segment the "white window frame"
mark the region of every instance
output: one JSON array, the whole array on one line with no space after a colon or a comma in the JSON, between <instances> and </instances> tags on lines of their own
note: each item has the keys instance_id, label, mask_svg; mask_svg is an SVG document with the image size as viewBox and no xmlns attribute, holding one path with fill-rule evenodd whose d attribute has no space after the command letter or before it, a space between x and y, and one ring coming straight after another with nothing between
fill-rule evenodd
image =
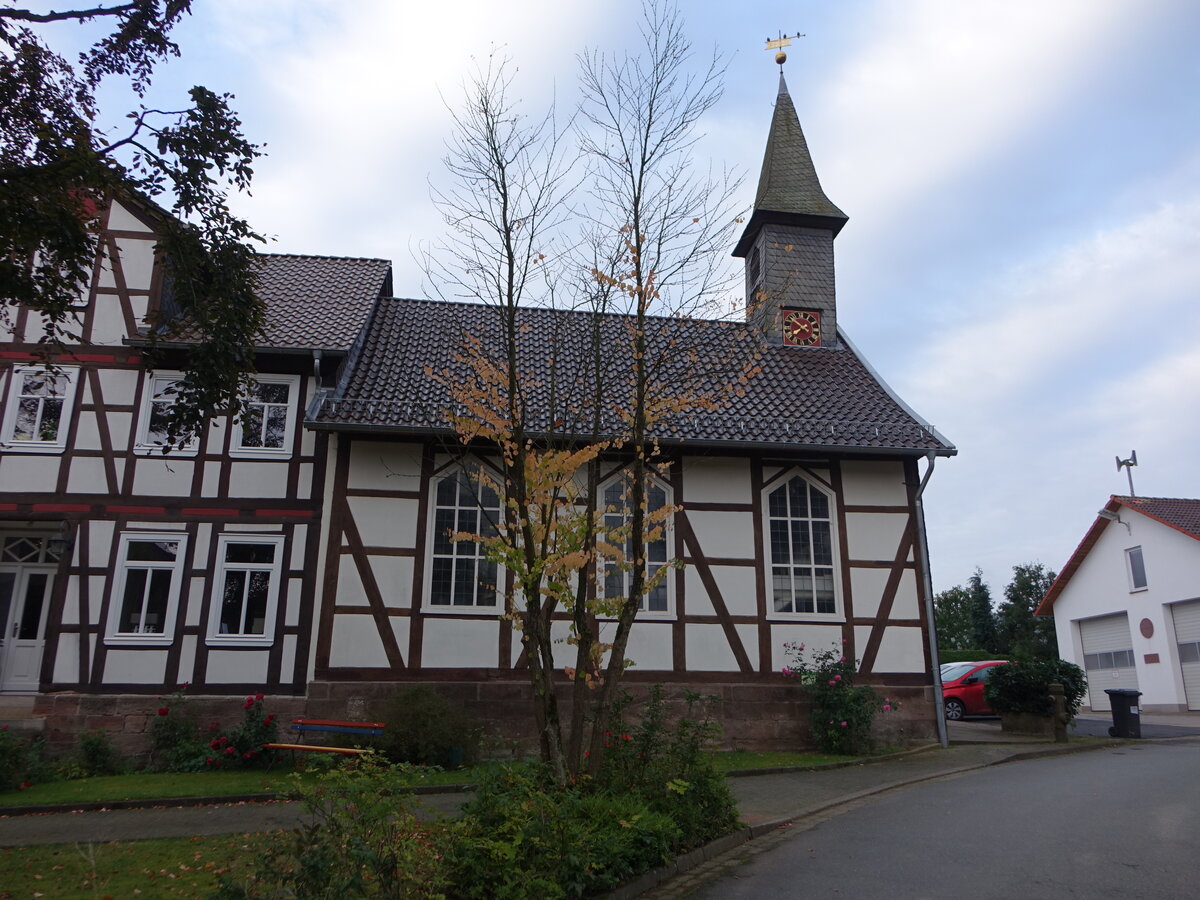
<instances>
[{"instance_id":1,"label":"white window frame","mask_svg":"<svg viewBox=\"0 0 1200 900\"><path fill-rule=\"evenodd\" d=\"M505 585L506 575L505 568L497 563L495 578L495 593L496 601L494 605L481 605L476 602L461 605L433 603L434 561L447 556L436 552L437 515L439 508L437 499L438 487L445 479L465 474L473 478L477 478L473 471L479 469L479 464L468 466L452 466L434 476L429 483L429 513L426 525L426 565L422 603L422 611L447 615L500 616L506 612ZM476 543L473 557L475 561L476 583L478 583L478 566L484 559ZM458 552L466 542L454 542L452 559L466 558L466 554ZM503 497L499 496L498 515L503 516ZM452 508L456 510L468 508L457 504ZM482 511L478 505L473 508ZM454 596L451 588L451 601Z\"/></svg>"},{"instance_id":2,"label":"white window frame","mask_svg":"<svg viewBox=\"0 0 1200 900\"><path fill-rule=\"evenodd\" d=\"M120 533L116 558L114 562L106 645L149 646L170 646L174 641L187 549L187 534L183 532L152 532L132 531ZM165 615L162 633L120 632L119 628L126 584L130 572L136 569L172 572ZM173 542L179 544L174 562L147 560L128 560L129 545L136 542Z\"/></svg>"},{"instance_id":3,"label":"white window frame","mask_svg":"<svg viewBox=\"0 0 1200 900\"><path fill-rule=\"evenodd\" d=\"M270 647L274 642L275 629L281 586L284 578L283 561L285 536L281 534L246 533L219 534L217 538L217 560L211 592L211 607L208 627L207 644L211 646L245 647ZM263 634L229 634L220 632L221 615L226 575L232 571L270 573L264 622ZM237 544L269 544L276 547L272 564L230 562L226 560L226 548ZM245 598L243 598L243 617L245 613Z\"/></svg>"},{"instance_id":4,"label":"white window frame","mask_svg":"<svg viewBox=\"0 0 1200 900\"><path fill-rule=\"evenodd\" d=\"M52 372L41 366L18 365L10 370L3 421L0 432L0 446L7 452L46 453L60 453L65 450L79 379L79 367L58 367L58 372ZM60 376L66 378L67 386L62 396L62 405L59 417L59 426L54 440L18 440L14 439L21 390L26 375Z\"/></svg>"},{"instance_id":5,"label":"white window frame","mask_svg":"<svg viewBox=\"0 0 1200 900\"><path fill-rule=\"evenodd\" d=\"M837 516L836 496L828 488L809 477L802 470L794 469L762 489L761 498L764 543L762 564L765 569L764 576L767 586L767 614L769 619L788 621L845 622L841 565L839 554L840 543ZM776 610L774 596L774 570L776 563L773 554L771 524L774 518L771 513L770 498L773 493L786 488L791 481L798 478L812 490L819 492L828 501L828 519L810 516L802 517L789 515L785 521L808 521L811 546L811 522L816 521L829 521L831 563L827 566L815 563L798 564L794 561L779 564L788 568L806 567L814 571L819 568L829 568L832 574L834 605L832 613L815 611L816 601L814 596L814 611Z\"/></svg>"},{"instance_id":6,"label":"white window frame","mask_svg":"<svg viewBox=\"0 0 1200 900\"><path fill-rule=\"evenodd\" d=\"M662 583L666 592L666 608L662 610L650 610L645 607L645 596L636 618L650 620L673 620L676 616L675 579L673 572L668 571ZM655 563L660 567L669 565L674 558L674 515L662 523L664 532L662 539L666 548L666 560ZM606 510L602 515L610 516L623 513L627 520L629 516L628 510L609 512L603 500L609 486L619 481L628 481L628 474L624 469L599 484L601 505ZM654 475L647 475L647 481L664 492L664 506L674 506L673 492L669 484ZM605 597L605 558L597 553L596 591L599 598ZM624 592L623 597L628 595L632 570L628 569L621 573Z\"/></svg>"},{"instance_id":7,"label":"white window frame","mask_svg":"<svg viewBox=\"0 0 1200 900\"><path fill-rule=\"evenodd\" d=\"M152 440L150 433L150 427L156 393L156 384L161 382L178 383L184 378L184 372L161 370L145 372L144 387L134 450L138 455L164 455L165 444ZM170 448L166 455L173 457L194 456L198 449L198 435L193 434L189 441Z\"/></svg>"},{"instance_id":8,"label":"white window frame","mask_svg":"<svg viewBox=\"0 0 1200 900\"><path fill-rule=\"evenodd\" d=\"M1141 545L1125 549L1125 559L1127 575L1130 587L1129 592L1132 593L1146 591L1148 587L1148 574L1146 569L1145 556ZM1139 585L1136 580L1133 557L1136 552L1141 562L1142 573L1144 581Z\"/></svg>"},{"instance_id":9,"label":"white window frame","mask_svg":"<svg viewBox=\"0 0 1200 900\"><path fill-rule=\"evenodd\" d=\"M240 417L232 422L232 428L230 456L241 458L258 458L285 459L291 457L294 443L301 380L299 375L259 375L253 377L259 385L284 384L289 386L289 398L287 404L286 422L284 431L285 439L282 448L242 446L243 426Z\"/></svg>"}]
</instances>

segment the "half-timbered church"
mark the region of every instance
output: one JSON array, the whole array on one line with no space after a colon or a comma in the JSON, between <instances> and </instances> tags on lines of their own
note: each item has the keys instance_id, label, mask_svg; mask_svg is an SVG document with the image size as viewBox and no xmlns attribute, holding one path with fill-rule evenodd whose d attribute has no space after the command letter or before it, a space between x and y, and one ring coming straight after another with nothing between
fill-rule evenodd
<instances>
[{"instance_id":1,"label":"half-timbered church","mask_svg":"<svg viewBox=\"0 0 1200 900\"><path fill-rule=\"evenodd\" d=\"M256 352L256 387L242 420L217 419L192 443L162 454L162 414L187 353L186 341L173 348L177 369L149 369L142 358L147 316L169 304L155 250L155 214L132 201L112 199L103 215L103 252L77 312L84 340L48 374L34 359L38 322L18 310L0 356L0 624L0 708L26 696L53 734L97 726L133 735L144 729L148 701L187 681L191 695L238 698L262 690L287 712L351 719L399 683L425 683L455 698L503 731L530 717L520 641L505 613L501 575L471 542L449 540L449 532L470 530L500 502L470 484L448 420L446 387L427 373L451 366L465 335L485 333L493 321L486 306L394 298L386 260L262 255L261 290L268 322ZM746 746L794 746L805 734L797 687L782 676L785 642L839 646L860 663L861 680L903 700L907 732L928 735L934 730L929 581L920 495L935 458L956 450L894 394L848 340L838 314L833 243L847 219L822 188L782 77L753 211L732 253L745 260L747 316L740 324L673 321L682 338L703 327L713 354L754 343L759 373L718 410L671 423L657 435L666 473L651 484L650 502L676 508L663 537L647 550L648 565L683 561L644 601L629 646L629 682L696 688L715 696L728 741ZM573 313L531 308L522 314L526 332L571 335ZM619 458L607 465L619 500ZM597 573L598 591L617 573Z\"/></svg>"}]
</instances>

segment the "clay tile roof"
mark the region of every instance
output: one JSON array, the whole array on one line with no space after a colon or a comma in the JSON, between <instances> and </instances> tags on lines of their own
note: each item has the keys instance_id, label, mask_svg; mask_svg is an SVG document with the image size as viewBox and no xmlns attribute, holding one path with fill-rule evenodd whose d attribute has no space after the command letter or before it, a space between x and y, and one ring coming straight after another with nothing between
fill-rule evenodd
<instances>
[{"instance_id":1,"label":"clay tile roof","mask_svg":"<svg viewBox=\"0 0 1200 900\"><path fill-rule=\"evenodd\" d=\"M1164 498L1114 496L1112 499L1125 506L1138 511L1157 521L1200 541L1200 499Z\"/></svg>"},{"instance_id":2,"label":"clay tile roof","mask_svg":"<svg viewBox=\"0 0 1200 900\"><path fill-rule=\"evenodd\" d=\"M747 381L743 393L710 410L692 409L660 425L656 436L669 441L870 449L953 454L956 450L902 404L850 348L803 349L762 343L746 323L676 318L652 319L649 331L652 360L668 360L660 374L665 384L686 380L699 391L737 378L742 362L759 349L761 372ZM445 389L425 371L466 371L455 359L468 335L487 341L500 332L497 310L483 305L391 298L380 301L359 345L352 351L348 372L338 390L326 397L310 423L318 427L446 433L449 402ZM619 315L592 316L552 309L522 309L519 314L519 362L529 392L528 407L534 431L581 434L592 408L587 350L591 326L599 327L607 372L620 374L632 370L626 342L628 319Z\"/></svg>"},{"instance_id":3,"label":"clay tile roof","mask_svg":"<svg viewBox=\"0 0 1200 900\"><path fill-rule=\"evenodd\" d=\"M390 261L378 259L301 255L259 254L260 276L258 294L265 306L264 334L258 345L260 349L314 349L348 351L365 322L376 299L391 290ZM172 340L186 342L198 340L198 334L185 327L172 335ZM164 296L164 308L170 304L170 299Z\"/></svg>"},{"instance_id":4,"label":"clay tile roof","mask_svg":"<svg viewBox=\"0 0 1200 900\"><path fill-rule=\"evenodd\" d=\"M1112 495L1103 510L1118 514L1123 506L1141 513L1165 525L1200 541L1200 499L1137 497ZM1114 523L1102 516L1098 516L1067 562L1035 611L1037 615L1051 615L1055 601L1065 588L1107 526Z\"/></svg>"},{"instance_id":5,"label":"clay tile roof","mask_svg":"<svg viewBox=\"0 0 1200 900\"><path fill-rule=\"evenodd\" d=\"M259 293L266 306L264 347L349 350L367 317L373 302L390 287L390 261L377 259L272 254L261 256L262 270Z\"/></svg>"}]
</instances>

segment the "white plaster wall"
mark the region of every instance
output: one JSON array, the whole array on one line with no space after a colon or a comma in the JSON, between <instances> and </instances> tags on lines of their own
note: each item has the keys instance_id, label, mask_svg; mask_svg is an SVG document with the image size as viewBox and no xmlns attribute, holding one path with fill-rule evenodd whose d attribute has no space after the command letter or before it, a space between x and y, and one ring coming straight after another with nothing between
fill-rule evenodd
<instances>
[{"instance_id":1,"label":"white plaster wall","mask_svg":"<svg viewBox=\"0 0 1200 900\"><path fill-rule=\"evenodd\" d=\"M160 685L164 683L168 650L128 650L109 647L105 660L103 682L113 684L120 683Z\"/></svg>"},{"instance_id":2,"label":"white plaster wall","mask_svg":"<svg viewBox=\"0 0 1200 900\"><path fill-rule=\"evenodd\" d=\"M333 622L330 655L330 666L335 667L387 667L389 664L372 615L336 615Z\"/></svg>"},{"instance_id":3,"label":"white plaster wall","mask_svg":"<svg viewBox=\"0 0 1200 900\"><path fill-rule=\"evenodd\" d=\"M684 457L682 465L684 492L684 506L689 502L724 503L751 503L750 462L744 459L716 457Z\"/></svg>"},{"instance_id":4,"label":"white plaster wall","mask_svg":"<svg viewBox=\"0 0 1200 900\"><path fill-rule=\"evenodd\" d=\"M201 624L202 607L207 588L205 577L195 577L190 579L190 589L188 593L188 600L185 611L183 609L185 625L189 627L194 627ZM194 558L203 566L207 566L207 556L197 553Z\"/></svg>"},{"instance_id":5,"label":"white plaster wall","mask_svg":"<svg viewBox=\"0 0 1200 900\"><path fill-rule=\"evenodd\" d=\"M79 582L77 577L68 577L67 583L64 593L64 602L61 617L61 623L65 625L74 625L79 624Z\"/></svg>"},{"instance_id":6,"label":"white plaster wall","mask_svg":"<svg viewBox=\"0 0 1200 900\"><path fill-rule=\"evenodd\" d=\"M280 678L283 683L290 683L293 679L294 670L296 659L296 653L298 645L298 637L290 634L283 637L281 656Z\"/></svg>"},{"instance_id":7,"label":"white plaster wall","mask_svg":"<svg viewBox=\"0 0 1200 900\"><path fill-rule=\"evenodd\" d=\"M893 561L909 518L907 514L877 513L848 513L846 517L847 527L847 545L851 560ZM912 559L910 550L908 558Z\"/></svg>"},{"instance_id":8,"label":"white plaster wall","mask_svg":"<svg viewBox=\"0 0 1200 900\"><path fill-rule=\"evenodd\" d=\"M1053 605L1061 657L1083 667L1078 620L1127 611L1142 705L1177 705L1186 709L1173 626L1168 604L1200 597L1200 542L1123 506L1119 517L1131 527L1110 522ZM1137 546L1142 546L1148 585L1145 591L1130 592L1125 550ZM1150 619L1154 631L1150 639L1142 636L1140 626L1142 619ZM1145 655L1157 653L1161 662L1146 664Z\"/></svg>"},{"instance_id":9,"label":"white plaster wall","mask_svg":"<svg viewBox=\"0 0 1200 900\"><path fill-rule=\"evenodd\" d=\"M127 334L124 316L121 310L119 297L113 294L102 294L97 296L91 315L92 343L99 346L109 346L120 345Z\"/></svg>"},{"instance_id":10,"label":"white plaster wall","mask_svg":"<svg viewBox=\"0 0 1200 900\"><path fill-rule=\"evenodd\" d=\"M422 665L427 668L496 668L499 664L498 650L500 620L468 620L451 617L431 616L425 619L422 648ZM401 644L404 650L408 644Z\"/></svg>"},{"instance_id":11,"label":"white plaster wall","mask_svg":"<svg viewBox=\"0 0 1200 900\"><path fill-rule=\"evenodd\" d=\"M220 490L220 480L221 464L217 462L203 462L204 470L201 494L204 498L211 498L219 496ZM221 445L209 443L210 451L214 451Z\"/></svg>"},{"instance_id":12,"label":"white plaster wall","mask_svg":"<svg viewBox=\"0 0 1200 900\"><path fill-rule=\"evenodd\" d=\"M830 647L840 647L842 638L842 626L836 622L826 625L812 623L798 624L771 623L772 671L778 671L789 662L782 645L789 642L798 642L804 644L809 650Z\"/></svg>"},{"instance_id":13,"label":"white plaster wall","mask_svg":"<svg viewBox=\"0 0 1200 900\"><path fill-rule=\"evenodd\" d=\"M146 457L135 460L134 493L146 496L190 496L195 461L188 459L173 459L169 461L161 458Z\"/></svg>"},{"instance_id":14,"label":"white plaster wall","mask_svg":"<svg viewBox=\"0 0 1200 900\"><path fill-rule=\"evenodd\" d=\"M328 598L328 602L335 605L352 606L369 606L357 567L352 556L348 555L342 555L339 562L337 584L337 593L335 597Z\"/></svg>"},{"instance_id":15,"label":"white plaster wall","mask_svg":"<svg viewBox=\"0 0 1200 900\"><path fill-rule=\"evenodd\" d=\"M889 575L889 570L880 568L850 568L850 581L852 593L853 613L855 617L874 617L877 613Z\"/></svg>"},{"instance_id":16,"label":"white plaster wall","mask_svg":"<svg viewBox=\"0 0 1200 900\"><path fill-rule=\"evenodd\" d=\"M62 456L54 455L8 453L0 451L0 492L32 493L37 492L55 492Z\"/></svg>"},{"instance_id":17,"label":"white plaster wall","mask_svg":"<svg viewBox=\"0 0 1200 900\"><path fill-rule=\"evenodd\" d=\"M370 556L369 560L385 605L396 608L407 608L412 605L411 596L414 562L412 557L400 557Z\"/></svg>"},{"instance_id":18,"label":"white plaster wall","mask_svg":"<svg viewBox=\"0 0 1200 900\"><path fill-rule=\"evenodd\" d=\"M420 501L400 498L348 497L347 502L364 545L401 548L412 548L416 545L417 522Z\"/></svg>"},{"instance_id":19,"label":"white plaster wall","mask_svg":"<svg viewBox=\"0 0 1200 900\"><path fill-rule=\"evenodd\" d=\"M691 671L739 671L739 666L724 630L721 625L688 625L685 630L686 642L685 656L687 669Z\"/></svg>"},{"instance_id":20,"label":"white plaster wall","mask_svg":"<svg viewBox=\"0 0 1200 900\"><path fill-rule=\"evenodd\" d=\"M257 462L234 462L231 466L229 494L234 498L270 498L279 499L287 497L288 462L255 461Z\"/></svg>"},{"instance_id":21,"label":"white plaster wall","mask_svg":"<svg viewBox=\"0 0 1200 900\"><path fill-rule=\"evenodd\" d=\"M284 589L281 593L281 603L283 607L281 619L286 627L295 627L299 622L304 584L304 578L291 578L286 580Z\"/></svg>"},{"instance_id":22,"label":"white plaster wall","mask_svg":"<svg viewBox=\"0 0 1200 900\"><path fill-rule=\"evenodd\" d=\"M130 290L149 290L151 286L154 260L153 249L155 245L154 240L117 237L115 240L118 248L121 267L126 286Z\"/></svg>"},{"instance_id":23,"label":"white plaster wall","mask_svg":"<svg viewBox=\"0 0 1200 900\"><path fill-rule=\"evenodd\" d=\"M352 445L348 481L349 488L398 491L420 491L420 482L422 450L420 445L404 443L388 443L368 441L355 441Z\"/></svg>"},{"instance_id":24,"label":"white plaster wall","mask_svg":"<svg viewBox=\"0 0 1200 900\"><path fill-rule=\"evenodd\" d=\"M873 668L874 673L909 673L925 671L924 658L924 643L921 629L917 627L906 627L893 625L886 628L883 635ZM859 644L857 648L860 658L866 642Z\"/></svg>"},{"instance_id":25,"label":"white plaster wall","mask_svg":"<svg viewBox=\"0 0 1200 900\"><path fill-rule=\"evenodd\" d=\"M711 571L730 614L735 615L753 615L757 614L756 592L756 569L746 566L712 566ZM688 566L684 569L687 615L715 615L716 611L711 602L704 584L694 566Z\"/></svg>"},{"instance_id":26,"label":"white plaster wall","mask_svg":"<svg viewBox=\"0 0 1200 900\"><path fill-rule=\"evenodd\" d=\"M213 648L209 651L206 677L210 683L243 683L262 684L267 680L269 651L244 649L232 650L222 650Z\"/></svg>"},{"instance_id":27,"label":"white plaster wall","mask_svg":"<svg viewBox=\"0 0 1200 900\"><path fill-rule=\"evenodd\" d=\"M890 619L920 619L920 613L916 572L912 569L906 569L902 574L898 586L891 613Z\"/></svg>"},{"instance_id":28,"label":"white plaster wall","mask_svg":"<svg viewBox=\"0 0 1200 900\"><path fill-rule=\"evenodd\" d=\"M668 671L673 670L672 627L670 623L638 619L630 631L625 657L633 661L635 670L646 671ZM693 667L699 669L707 668L706 665L693 663ZM615 631L615 625L611 625L609 631Z\"/></svg>"},{"instance_id":29,"label":"white plaster wall","mask_svg":"<svg viewBox=\"0 0 1200 900\"><path fill-rule=\"evenodd\" d=\"M76 633L66 633L59 636L57 654L54 661L53 680L57 683L77 683L79 679L79 657L80 635Z\"/></svg>"},{"instance_id":30,"label":"white plaster wall","mask_svg":"<svg viewBox=\"0 0 1200 900\"><path fill-rule=\"evenodd\" d=\"M72 449L85 450L102 450L97 414L92 412L82 411L74 430L74 439L71 443ZM115 431L109 431L114 440L114 448L122 448L126 445L117 441ZM84 402L91 402L89 399Z\"/></svg>"},{"instance_id":31,"label":"white plaster wall","mask_svg":"<svg viewBox=\"0 0 1200 900\"><path fill-rule=\"evenodd\" d=\"M703 555L709 557L754 558L754 517L752 512L725 512L691 511L688 516Z\"/></svg>"},{"instance_id":32,"label":"white plaster wall","mask_svg":"<svg viewBox=\"0 0 1200 900\"><path fill-rule=\"evenodd\" d=\"M179 682L190 682L198 679L199 673L195 671L198 637L194 635L183 635L180 642Z\"/></svg>"},{"instance_id":33,"label":"white plaster wall","mask_svg":"<svg viewBox=\"0 0 1200 900\"><path fill-rule=\"evenodd\" d=\"M103 460L97 458L81 457L76 457L71 460L70 470L68 478L68 491L74 493L87 493L104 494L108 492L108 483Z\"/></svg>"},{"instance_id":34,"label":"white plaster wall","mask_svg":"<svg viewBox=\"0 0 1200 900\"><path fill-rule=\"evenodd\" d=\"M135 397L140 374L134 370L101 368L97 370L105 403L113 405L132 404Z\"/></svg>"},{"instance_id":35,"label":"white plaster wall","mask_svg":"<svg viewBox=\"0 0 1200 900\"><path fill-rule=\"evenodd\" d=\"M843 491L846 505L890 505L907 506L908 501L902 462L896 461L877 462L849 460L842 463Z\"/></svg>"},{"instance_id":36,"label":"white plaster wall","mask_svg":"<svg viewBox=\"0 0 1200 900\"><path fill-rule=\"evenodd\" d=\"M148 232L148 228L119 202L115 200L111 205L108 221L108 226L111 230L120 231L129 231Z\"/></svg>"}]
</instances>

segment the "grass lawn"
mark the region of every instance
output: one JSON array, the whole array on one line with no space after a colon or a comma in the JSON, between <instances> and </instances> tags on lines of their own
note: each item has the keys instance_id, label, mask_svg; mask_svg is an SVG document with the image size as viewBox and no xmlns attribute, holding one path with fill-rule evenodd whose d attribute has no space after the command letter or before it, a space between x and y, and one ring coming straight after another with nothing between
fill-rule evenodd
<instances>
[{"instance_id":1,"label":"grass lawn","mask_svg":"<svg viewBox=\"0 0 1200 900\"><path fill-rule=\"evenodd\" d=\"M247 834L206 837L157 839L134 842L35 846L0 850L0 898L86 898L90 900L101 897L206 898L216 889L217 875L247 866L268 842L275 839L274 834Z\"/></svg>"},{"instance_id":2,"label":"grass lawn","mask_svg":"<svg viewBox=\"0 0 1200 900\"><path fill-rule=\"evenodd\" d=\"M278 766L270 772L261 770L209 771L190 773L138 773L35 784L24 791L0 793L0 810L5 807L50 804L62 804L200 796L215 797L257 793L278 793L289 789L291 768ZM470 782L473 777L469 769L457 771L429 771L421 783L428 784L453 784ZM317 770L301 771L301 777L310 780L316 778Z\"/></svg>"}]
</instances>

